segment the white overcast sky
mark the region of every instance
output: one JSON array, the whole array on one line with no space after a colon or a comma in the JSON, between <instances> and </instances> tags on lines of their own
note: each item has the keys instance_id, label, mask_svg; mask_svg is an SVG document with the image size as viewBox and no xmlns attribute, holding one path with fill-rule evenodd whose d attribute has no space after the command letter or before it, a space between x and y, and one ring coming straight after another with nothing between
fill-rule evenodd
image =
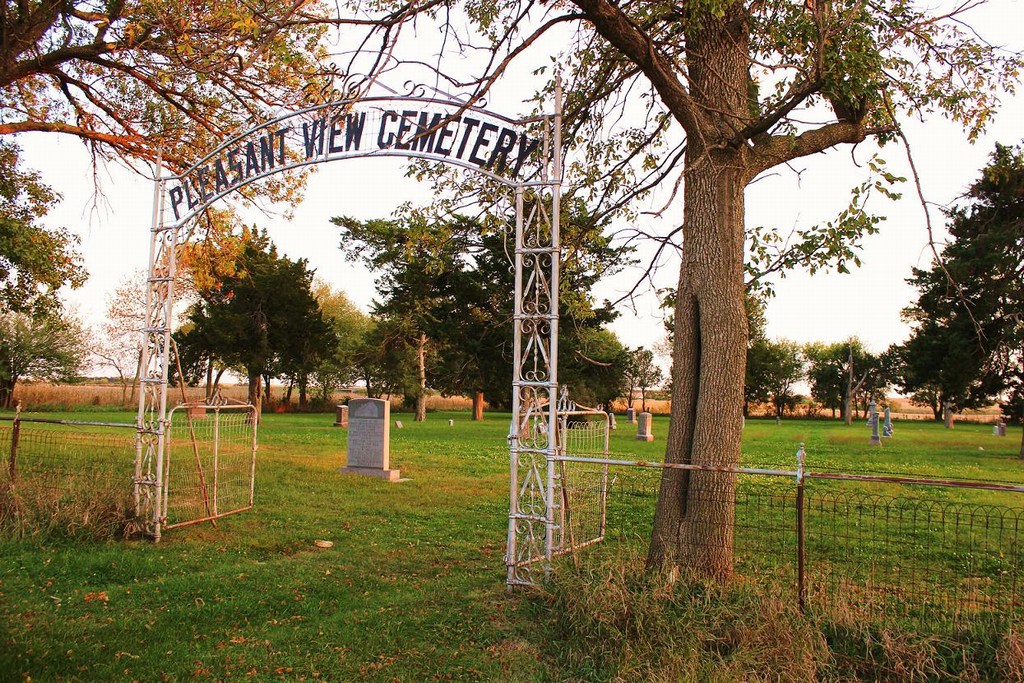
<instances>
[{"instance_id":1,"label":"white overcast sky","mask_svg":"<svg viewBox=\"0 0 1024 683\"><path fill-rule=\"evenodd\" d=\"M868 208L887 217L878 235L867 238L862 254L863 266L848 275L793 273L779 283L768 309L769 336L800 341L838 341L856 334L875 352L906 338L908 330L900 320L900 310L912 301L915 292L905 282L913 266L927 266L931 261L923 210L911 181L904 150L893 144L880 152L893 172L907 177L901 201L873 198ZM84 146L74 138L48 134L21 135L25 164L42 172L45 181L63 195L63 202L45 219L48 225L65 227L79 236L90 279L84 287L67 295L88 322L96 323L103 318L107 296L124 277L147 266L152 205L152 183L115 166L101 171L100 184L106 198L94 204L92 172ZM364 218L388 216L402 201L426 200L426 188L404 177L404 163L395 159L340 161L320 166L309 182L305 197L291 221L254 214L252 219L265 226L283 254L308 259L317 274L345 291L356 303L366 309L375 295L372 276L359 266L344 262L330 217L343 214ZM747 225L770 225L784 232L833 218L849 201L849 191L864 178L863 166L873 151L868 144L854 149L844 147L810 158L760 179L747 190ZM1003 110L981 139L970 146L961 127L936 119L906 125L927 200L939 206L954 201L977 176L995 142L1018 144L1024 136L1024 95L1005 99ZM613 327L625 344L652 346L662 335L662 314L654 297L646 294L625 307ZM1021 0L994 0L978 16L974 23L991 42L1016 50L1023 49ZM503 113L533 92L533 84L520 86L514 76L498 86L488 108ZM601 285L597 297L614 299L631 286L636 273L626 273ZM678 259L673 258L657 275L657 286L671 286L676 279ZM679 222L678 205L657 224L643 226L665 231ZM933 205L932 218L940 239L944 236L942 213Z\"/></svg>"}]
</instances>

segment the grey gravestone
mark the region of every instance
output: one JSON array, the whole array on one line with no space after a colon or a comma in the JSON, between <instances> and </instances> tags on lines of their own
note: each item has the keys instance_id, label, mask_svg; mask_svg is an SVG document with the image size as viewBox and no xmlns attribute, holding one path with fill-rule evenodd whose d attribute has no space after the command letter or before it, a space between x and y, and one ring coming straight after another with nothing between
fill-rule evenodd
<instances>
[{"instance_id":1,"label":"grey gravestone","mask_svg":"<svg viewBox=\"0 0 1024 683\"><path fill-rule=\"evenodd\" d=\"M635 408L629 407L626 412L627 422L631 424L636 422L636 417Z\"/></svg>"},{"instance_id":2,"label":"grey gravestone","mask_svg":"<svg viewBox=\"0 0 1024 683\"><path fill-rule=\"evenodd\" d=\"M871 445L881 445L881 441L879 433L879 416L877 412L877 407L874 401L872 401L869 406L869 417L867 424L872 428L872 432L870 442Z\"/></svg>"},{"instance_id":3,"label":"grey gravestone","mask_svg":"<svg viewBox=\"0 0 1024 683\"><path fill-rule=\"evenodd\" d=\"M398 420L396 420L395 423L396 428L399 429L403 429L403 425L402 421Z\"/></svg>"},{"instance_id":4,"label":"grey gravestone","mask_svg":"<svg viewBox=\"0 0 1024 683\"><path fill-rule=\"evenodd\" d=\"M887 405L884 412L884 419L882 436L886 438L891 438L893 435L893 430L890 407Z\"/></svg>"},{"instance_id":5,"label":"grey gravestone","mask_svg":"<svg viewBox=\"0 0 1024 683\"><path fill-rule=\"evenodd\" d=\"M345 405L336 405L336 421L333 426L340 427L348 427L349 421L348 415L349 413L349 408Z\"/></svg>"},{"instance_id":6,"label":"grey gravestone","mask_svg":"<svg viewBox=\"0 0 1024 683\"><path fill-rule=\"evenodd\" d=\"M652 414L647 412L639 413L637 422L638 426L637 440L640 440L649 442L655 440L651 430Z\"/></svg>"},{"instance_id":7,"label":"grey gravestone","mask_svg":"<svg viewBox=\"0 0 1024 683\"><path fill-rule=\"evenodd\" d=\"M351 473L380 478L390 481L399 481L401 471L390 469L389 430L390 405L388 401L377 399L352 399L349 404L349 418L347 466L340 470L344 473Z\"/></svg>"},{"instance_id":8,"label":"grey gravestone","mask_svg":"<svg viewBox=\"0 0 1024 683\"><path fill-rule=\"evenodd\" d=\"M997 435L1004 438L1007 434L1007 426L1005 422L1000 421L997 425Z\"/></svg>"},{"instance_id":9,"label":"grey gravestone","mask_svg":"<svg viewBox=\"0 0 1024 683\"><path fill-rule=\"evenodd\" d=\"M616 415L612 412L608 412L609 424L609 428L612 430L617 430Z\"/></svg>"}]
</instances>

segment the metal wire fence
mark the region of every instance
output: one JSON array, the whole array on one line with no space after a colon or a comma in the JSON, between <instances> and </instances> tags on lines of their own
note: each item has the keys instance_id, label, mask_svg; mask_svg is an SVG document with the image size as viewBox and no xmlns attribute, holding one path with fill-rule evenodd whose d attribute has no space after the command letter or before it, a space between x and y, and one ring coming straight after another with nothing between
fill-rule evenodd
<instances>
[{"instance_id":1,"label":"metal wire fence","mask_svg":"<svg viewBox=\"0 0 1024 683\"><path fill-rule=\"evenodd\" d=\"M728 477L735 477L736 486L705 490L703 504L734 510L718 527L680 538L697 540L683 551L694 556L711 553L721 544L732 544L733 580L762 584L774 593L788 595L806 611L864 623L911 623L939 632L967 627L1020 625L1024 616L1024 487L990 483L942 481L880 476L806 472L799 468L790 472L729 468ZM596 524L600 518L603 542L577 554L576 561L592 553L633 556L644 551L651 540L655 507L663 473L660 465L569 458L563 470L567 501L579 501L572 524ZM690 476L711 473L689 471Z\"/></svg>"},{"instance_id":2,"label":"metal wire fence","mask_svg":"<svg viewBox=\"0 0 1024 683\"><path fill-rule=\"evenodd\" d=\"M16 418L0 422L0 528L21 535L53 533L107 537L133 532L132 474L135 457L135 424L124 424Z\"/></svg>"},{"instance_id":3,"label":"metal wire fence","mask_svg":"<svg viewBox=\"0 0 1024 683\"><path fill-rule=\"evenodd\" d=\"M138 448L136 424L29 418L18 415L0 421L0 531L24 535L59 533L107 538L130 535L143 530L133 484ZM215 519L253 507L256 429L252 406L191 406L171 410L164 459L161 515L168 528Z\"/></svg>"}]
</instances>

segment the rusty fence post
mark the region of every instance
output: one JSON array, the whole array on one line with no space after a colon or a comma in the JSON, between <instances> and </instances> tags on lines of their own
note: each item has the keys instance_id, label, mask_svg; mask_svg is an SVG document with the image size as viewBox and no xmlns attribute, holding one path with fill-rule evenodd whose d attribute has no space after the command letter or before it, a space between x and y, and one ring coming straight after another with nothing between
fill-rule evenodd
<instances>
[{"instance_id":1,"label":"rusty fence post","mask_svg":"<svg viewBox=\"0 0 1024 683\"><path fill-rule=\"evenodd\" d=\"M9 484L12 488L15 484L17 473L17 453L19 442L21 405L20 401L16 406L12 430L9 467Z\"/></svg>"},{"instance_id":2,"label":"rusty fence post","mask_svg":"<svg viewBox=\"0 0 1024 683\"><path fill-rule=\"evenodd\" d=\"M798 606L803 614L806 610L806 595L807 594L805 568L805 520L804 497L804 464L805 456L804 445L800 444L797 454L797 482L796 505L797 547L797 576Z\"/></svg>"}]
</instances>

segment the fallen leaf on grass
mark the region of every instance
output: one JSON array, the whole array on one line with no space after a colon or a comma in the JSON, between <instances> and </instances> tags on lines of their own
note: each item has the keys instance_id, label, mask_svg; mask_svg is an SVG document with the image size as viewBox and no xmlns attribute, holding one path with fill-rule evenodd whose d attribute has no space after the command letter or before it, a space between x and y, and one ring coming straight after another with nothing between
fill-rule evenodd
<instances>
[{"instance_id":1,"label":"fallen leaf on grass","mask_svg":"<svg viewBox=\"0 0 1024 683\"><path fill-rule=\"evenodd\" d=\"M109 597L105 591L99 592L93 592L87 593L84 597L85 602L100 601L105 603L109 603Z\"/></svg>"}]
</instances>

